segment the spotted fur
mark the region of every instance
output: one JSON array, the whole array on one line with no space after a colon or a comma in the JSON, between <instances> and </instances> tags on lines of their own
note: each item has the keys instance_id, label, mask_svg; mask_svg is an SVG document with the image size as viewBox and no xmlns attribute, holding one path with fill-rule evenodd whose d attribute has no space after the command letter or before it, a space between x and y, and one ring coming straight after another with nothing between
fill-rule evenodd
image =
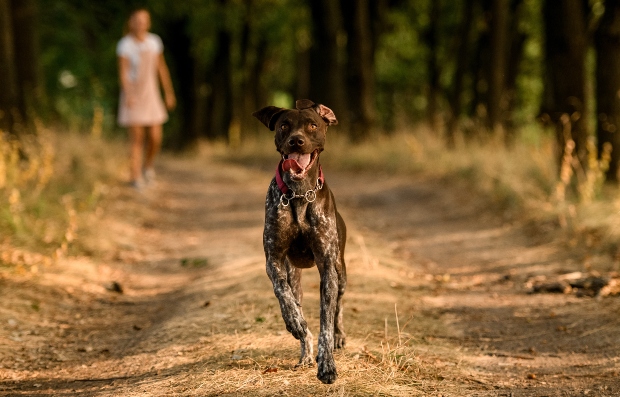
<instances>
[{"instance_id":1,"label":"spotted fur","mask_svg":"<svg viewBox=\"0 0 620 397\"><path fill-rule=\"evenodd\" d=\"M301 198L291 200L289 206L280 205L281 192L274 177L269 187L266 198L263 242L266 259L266 269L273 286L287 330L300 341L301 353L298 366L312 365L314 361L313 337L303 316L301 277L302 269L317 266L320 276L320 326L317 357L318 370L317 377L324 383L333 383L338 378L333 355L333 348L344 348L346 339L343 327L342 298L346 285L346 269L344 259L346 232L345 224L336 207L334 197L326 182L318 192L314 203ZM276 131L275 141L277 150L284 156L294 151L301 153L317 153L317 158L303 180L293 180L288 173L283 172L282 177L288 188L298 193L314 189L319 173L318 155L324 148L327 126L338 123L331 109L307 100L297 101L297 109L285 109L273 107L264 108L253 114L269 128ZM305 144L299 146L299 136Z\"/></svg>"}]
</instances>

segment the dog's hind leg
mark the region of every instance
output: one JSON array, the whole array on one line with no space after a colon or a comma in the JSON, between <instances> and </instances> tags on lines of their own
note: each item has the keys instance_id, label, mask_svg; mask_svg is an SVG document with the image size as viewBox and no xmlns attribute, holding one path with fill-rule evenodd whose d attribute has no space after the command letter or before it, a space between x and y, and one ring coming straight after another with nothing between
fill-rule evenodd
<instances>
[{"instance_id":1,"label":"dog's hind leg","mask_svg":"<svg viewBox=\"0 0 620 397\"><path fill-rule=\"evenodd\" d=\"M336 265L336 270L338 277L338 290L336 306L334 330L334 349L344 348L346 343L346 337L343 325L343 297L345 290L347 281L346 268L344 256L346 241L346 226L342 218L339 213L336 213L338 236L340 252L339 261Z\"/></svg>"},{"instance_id":2,"label":"dog's hind leg","mask_svg":"<svg viewBox=\"0 0 620 397\"><path fill-rule=\"evenodd\" d=\"M303 292L301 282L302 269L292 266L288 258L285 260L287 268L287 277L289 286L290 286L303 319L302 301L303 297ZM313 351L313 336L309 329L306 328L306 337L300 339L301 351L299 363L295 366L305 366L314 364Z\"/></svg>"},{"instance_id":3,"label":"dog's hind leg","mask_svg":"<svg viewBox=\"0 0 620 397\"><path fill-rule=\"evenodd\" d=\"M266 267L267 273L273 285L274 293L278 299L283 319L287 329L296 339L300 340L302 355L298 365L305 365L312 364L312 336L308 329L307 324L302 314L301 305L296 298L289 283L288 268L290 265L285 260L279 261L272 259L273 257L268 254Z\"/></svg>"},{"instance_id":4,"label":"dog's hind leg","mask_svg":"<svg viewBox=\"0 0 620 397\"><path fill-rule=\"evenodd\" d=\"M338 295L338 276L335 267L336 260L330 261L328 260L318 266L321 280L320 287L321 314L320 315L320 331L318 341L318 350L317 361L318 371L317 375L318 379L327 384L334 383L337 377L337 373L333 355L334 345L334 337L336 306Z\"/></svg>"}]
</instances>

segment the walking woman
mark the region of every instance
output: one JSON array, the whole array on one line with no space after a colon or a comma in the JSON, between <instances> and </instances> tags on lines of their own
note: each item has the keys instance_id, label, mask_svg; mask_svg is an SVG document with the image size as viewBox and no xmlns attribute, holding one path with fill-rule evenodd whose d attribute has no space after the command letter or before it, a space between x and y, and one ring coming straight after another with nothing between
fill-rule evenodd
<instances>
[{"instance_id":1,"label":"walking woman","mask_svg":"<svg viewBox=\"0 0 620 397\"><path fill-rule=\"evenodd\" d=\"M149 32L151 23L150 14L146 9L137 9L131 13L128 23L128 33L118 42L117 49L121 90L118 120L120 126L128 128L131 143L130 156L130 183L139 190L145 183L153 182L155 175L153 165L155 157L160 150L162 139L162 124L168 120L167 110L172 110L176 105L176 100L168 68L163 55L163 45L159 36ZM160 82L164 92L165 105L161 95ZM146 152L143 151L146 139Z\"/></svg>"}]
</instances>

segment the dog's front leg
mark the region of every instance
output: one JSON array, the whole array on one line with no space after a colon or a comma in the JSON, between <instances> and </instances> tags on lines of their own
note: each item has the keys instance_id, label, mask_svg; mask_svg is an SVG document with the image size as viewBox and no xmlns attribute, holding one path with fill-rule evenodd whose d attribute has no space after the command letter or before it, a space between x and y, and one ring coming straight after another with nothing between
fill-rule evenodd
<instances>
[{"instance_id":1,"label":"dog's front leg","mask_svg":"<svg viewBox=\"0 0 620 397\"><path fill-rule=\"evenodd\" d=\"M323 266L319 266L321 281L320 299L321 303L320 320L320 331L318 345L318 354L317 359L318 371L317 375L318 379L327 384L334 383L337 377L337 373L333 355L334 343L334 324L338 294L338 276L335 267L335 261L329 259Z\"/></svg>"},{"instance_id":2,"label":"dog's front leg","mask_svg":"<svg viewBox=\"0 0 620 397\"><path fill-rule=\"evenodd\" d=\"M303 319L303 313L302 302L303 294L301 282L302 269L296 268L287 257L286 262L288 281L302 317ZM306 338L300 339L301 349L300 360L297 366L301 366L312 365L314 362L313 335L307 327L306 330Z\"/></svg>"},{"instance_id":3,"label":"dog's front leg","mask_svg":"<svg viewBox=\"0 0 620 397\"><path fill-rule=\"evenodd\" d=\"M273 285L274 292L279 302L283 319L287 329L294 337L300 341L301 349L301 355L300 360L297 366L313 365L313 340L312 335L308 329L307 324L303 316L300 302L296 299L287 279L287 271L283 260L276 261L270 256L267 257L267 273Z\"/></svg>"}]
</instances>

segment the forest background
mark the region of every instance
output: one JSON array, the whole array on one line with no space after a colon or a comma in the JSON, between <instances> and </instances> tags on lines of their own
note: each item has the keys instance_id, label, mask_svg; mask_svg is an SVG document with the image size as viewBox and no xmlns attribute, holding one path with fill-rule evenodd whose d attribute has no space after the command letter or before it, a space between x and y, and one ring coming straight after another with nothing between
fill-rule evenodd
<instances>
[{"instance_id":1,"label":"forest background","mask_svg":"<svg viewBox=\"0 0 620 397\"><path fill-rule=\"evenodd\" d=\"M585 201L600 197L604 183L617 184L620 140L616 125L620 119L620 0L466 0L462 1L362 0L232 0L171 2L162 0L86 2L75 0L0 0L0 129L5 132L0 189L4 189L5 225L20 229L12 214L30 190L33 203L47 200L39 195L54 172L44 166L60 147L27 149L32 136L43 124L57 131L89 132L92 136L124 137L125 132L115 125L119 91L115 48L131 11L142 6L152 11L153 31L162 37L179 103L165 129L166 147L176 150L194 149L200 140L225 143L230 148L252 150L251 142L268 136L250 113L266 105L292 107L295 99L308 98L331 107L339 118L338 137L358 143L387 139L385 158L370 151L357 163L388 170L397 159L392 152L402 145L410 149L402 162L417 161L426 169L441 168L440 154L445 162L464 163L456 157L473 157L472 145L495 144L482 156L508 159L523 169L523 184L536 185L537 192L522 187L518 200L538 194L537 201L574 213L564 202L566 196ZM505 166L487 165L487 170L459 171L461 175L487 176L496 191L501 184L517 185ZM421 131L441 143L435 154L421 140ZM75 178L66 182L59 195L70 192L77 187ZM544 156L554 159L542 165ZM20 176L9 168L22 169Z\"/></svg>"},{"instance_id":2,"label":"forest background","mask_svg":"<svg viewBox=\"0 0 620 397\"><path fill-rule=\"evenodd\" d=\"M0 87L1 121L3 130L20 130L15 124L38 117L78 129L92 122L94 114L101 114L105 133L114 133L118 93L115 47L131 10L143 6L152 11L153 31L163 38L180 105L168 128L168 145L179 149L193 145L199 138L238 140L258 133L250 112L268 104L290 106L296 98L309 98L332 107L353 140L362 140L374 134L386 134L420 123L428 123L434 132L451 143L458 132L467 138L480 138L490 133L504 133L508 144L522 128L539 121L547 125L560 124L557 135L559 156L563 153L567 137L560 116L567 113L576 153L584 160L588 137L596 137L600 153L604 143L620 144L615 133L620 107L617 89L620 85L620 4L613 0L507 0L423 1L389 0L294 1L290 0L147 1L1 0ZM615 180L620 151L614 151L607 178Z\"/></svg>"}]
</instances>

